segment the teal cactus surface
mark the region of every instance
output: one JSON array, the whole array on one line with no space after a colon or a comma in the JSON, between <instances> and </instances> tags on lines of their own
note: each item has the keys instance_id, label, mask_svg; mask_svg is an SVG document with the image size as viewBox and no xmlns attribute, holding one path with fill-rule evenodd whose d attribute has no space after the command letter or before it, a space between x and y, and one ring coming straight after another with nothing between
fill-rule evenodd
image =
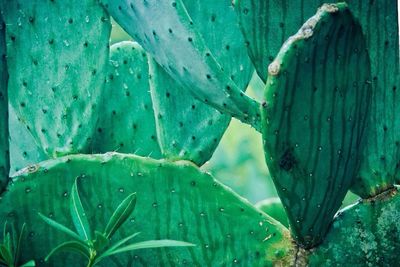
<instances>
[{"instance_id":1,"label":"teal cactus surface","mask_svg":"<svg viewBox=\"0 0 400 267\"><path fill-rule=\"evenodd\" d=\"M62 1L56 0L8 1L0 0L0 227L0 266L45 266L328 266L397 266L399 262L399 186L398 89L400 85L398 2L385 0L326 3L321 0L234 0L206 1L183 0L82 0ZM243 142L229 132L225 137L238 144L214 153L231 120L246 127L255 136ZM231 163L218 165L231 179L229 183L251 200L266 199L254 205L214 178L212 163L222 159ZM263 196L260 181L251 181L239 168L245 162L250 173L264 173L263 187L280 197ZM119 24L132 39L111 45L110 30ZM260 146L259 158L251 160L248 155L255 146ZM16 247L11 232L21 233ZM253 188L250 194L244 194L247 188Z\"/></svg>"},{"instance_id":2,"label":"teal cactus surface","mask_svg":"<svg viewBox=\"0 0 400 267\"><path fill-rule=\"evenodd\" d=\"M375 195L392 187L396 179L399 175L400 130L399 117L400 108L399 104L400 99L398 91L400 83L397 76L400 72L399 53L398 2L396 1L349 1L349 6L359 20L364 32L371 60L371 67L373 92L370 116L369 121L367 143L361 160L362 164L356 181L352 189L355 193L367 198Z\"/></svg>"},{"instance_id":3,"label":"teal cactus surface","mask_svg":"<svg viewBox=\"0 0 400 267\"><path fill-rule=\"evenodd\" d=\"M18 119L17 115L13 107L9 104L9 118L8 118L10 137L9 141L10 157L10 173L12 174L32 164L48 159L49 157L36 142L30 131L29 131L24 123Z\"/></svg>"},{"instance_id":4,"label":"teal cactus surface","mask_svg":"<svg viewBox=\"0 0 400 267\"><path fill-rule=\"evenodd\" d=\"M118 153L110 153L102 155L76 155L50 160L23 170L13 177L13 183L8 187L9 192L0 200L0 223L3 224L5 220L18 223L29 222L26 229L30 236L22 248L24 252L23 259L34 258L40 265L44 265L43 259L53 246L66 239L66 235L50 227L38 216L38 212L68 227L73 228L69 210L71 191L75 178L79 176L80 197L84 207L95 207L87 210L86 217L91 227L102 229L117 205L129 194L137 192L136 210L114 235L119 239L134 231L141 233L136 240L162 239L166 238L186 241L195 244L195 247L174 249L146 250L138 251L115 259L105 260L104 266L115 266L131 264L158 266L164 263L175 265L185 264L202 266L238 263L244 265L263 266L284 260L291 247L290 242L286 237L289 233L281 224L256 209L248 202L217 181L210 175L201 171L192 163L185 161L174 163ZM83 259L75 255L61 257L48 263L52 266L78 266ZM276 248L271 251L270 246Z\"/></svg>"},{"instance_id":5,"label":"teal cactus surface","mask_svg":"<svg viewBox=\"0 0 400 267\"><path fill-rule=\"evenodd\" d=\"M359 163L357 159L366 122L371 93L369 60L360 26L356 24L346 4L330 5L326 4L320 8L316 15L309 19L298 32L287 40L274 61L270 64L263 113L263 130L266 160L279 195L287 212L290 225L295 239L306 247L313 246L321 242L353 179L358 169Z\"/></svg>"},{"instance_id":6,"label":"teal cactus surface","mask_svg":"<svg viewBox=\"0 0 400 267\"><path fill-rule=\"evenodd\" d=\"M215 30L214 23L203 23L197 28L189 13L184 1L136 1L132 2L124 1L113 1L103 0L103 4L109 12L124 29L153 56L160 65L185 88L189 89L198 99L220 109L224 112L254 126L258 130L260 125L259 103L244 94L239 86L230 76L236 72L226 73L223 61L218 60L217 56L229 57L230 53L215 52L214 50L226 49L226 45L235 39L229 38L228 43L222 39L220 35L203 34L201 33ZM225 9L219 10L222 16L228 15L233 18L234 10L227 4L231 1L223 0ZM237 27L236 34L238 40L242 39L239 29ZM198 12L202 11L195 5L190 9ZM207 46L207 37L211 37L210 44L213 46ZM226 23L234 24L236 20L230 21L226 20ZM221 38L216 46L216 37ZM194 15L200 19L205 15ZM247 71L249 81L251 73ZM239 62L244 62L241 55ZM198 30L207 25L212 26ZM244 44L241 52L245 52ZM167 49L174 46L176 49ZM164 13L169 15L159 15ZM209 19L213 19L212 14ZM186 60L190 58L190 63Z\"/></svg>"},{"instance_id":7,"label":"teal cactus surface","mask_svg":"<svg viewBox=\"0 0 400 267\"><path fill-rule=\"evenodd\" d=\"M155 120L150 92L148 62L148 58L146 52L136 43L127 41L112 45L110 49L110 61L106 79L106 83L102 92L102 101L100 105L101 114L98 122L96 125L96 134L93 143L93 152L98 153L102 153L110 151L115 151L159 158L161 154L157 139Z\"/></svg>"},{"instance_id":8,"label":"teal cactus surface","mask_svg":"<svg viewBox=\"0 0 400 267\"><path fill-rule=\"evenodd\" d=\"M157 126L157 134L160 147L163 157L174 160L183 159L189 160L200 166L210 159L214 152L232 117L223 114L197 99L184 89L166 73L164 69L156 63L154 59L149 59L150 75L150 85L155 118Z\"/></svg>"},{"instance_id":9,"label":"teal cactus surface","mask_svg":"<svg viewBox=\"0 0 400 267\"><path fill-rule=\"evenodd\" d=\"M24 123L33 135L36 141L50 157L72 153L88 153L91 140L99 112L98 103L104 79L108 58L108 43L111 27L109 17L95 0L75 1L52 1L48 2L36 1L2 1L2 11L6 25L7 60L8 64L9 80L8 88L10 101L20 121Z\"/></svg>"},{"instance_id":10,"label":"teal cactus surface","mask_svg":"<svg viewBox=\"0 0 400 267\"><path fill-rule=\"evenodd\" d=\"M5 29L5 24L2 17L2 14L0 14L0 73L0 191L4 189L8 181L9 163L9 145L8 140L9 136L8 129L8 104L7 91L8 75L6 57Z\"/></svg>"}]
</instances>

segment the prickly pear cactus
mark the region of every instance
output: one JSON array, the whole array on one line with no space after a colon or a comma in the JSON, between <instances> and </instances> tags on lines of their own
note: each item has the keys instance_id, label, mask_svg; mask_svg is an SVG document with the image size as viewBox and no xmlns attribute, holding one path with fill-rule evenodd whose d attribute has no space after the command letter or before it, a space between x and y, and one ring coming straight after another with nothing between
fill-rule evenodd
<instances>
[{"instance_id":1,"label":"prickly pear cactus","mask_svg":"<svg viewBox=\"0 0 400 267\"><path fill-rule=\"evenodd\" d=\"M111 153L103 155L74 155L48 161L23 170L15 176L9 190L0 200L0 224L5 221L16 222L18 226L24 222L29 222L26 227L30 237L23 244L23 259L34 258L40 266L45 266L43 259L52 247L67 238L64 234L51 228L39 218L38 212L72 229L72 222L69 216L70 189L78 175L80 179L80 194L91 229L102 229L118 203L129 194L136 192L137 196L136 210L116 234L117 240L135 232L141 232L137 240L173 238L194 243L195 247L173 249L141 250L120 256L104 263L104 266L119 266L136 265L140 266L183 265L195 266L226 265L261 266L286 265L291 256L291 241L287 238L289 233L281 224L256 209L249 203L221 184L208 174L201 171L190 162L182 161L174 163L118 153ZM76 255L65 255L49 262L49 266L80 266L83 259Z\"/></svg>"},{"instance_id":2,"label":"prickly pear cactus","mask_svg":"<svg viewBox=\"0 0 400 267\"><path fill-rule=\"evenodd\" d=\"M16 113L11 105L9 105L9 124L10 140L9 144L10 148L10 175L21 169L25 168L25 167L42 161L48 159L48 157L41 148L36 142L32 135L26 127L26 125L18 119Z\"/></svg>"},{"instance_id":3,"label":"prickly pear cactus","mask_svg":"<svg viewBox=\"0 0 400 267\"><path fill-rule=\"evenodd\" d=\"M148 65L148 59L146 53L137 43L128 41L115 44L110 48L110 60L106 84L103 89L102 94L102 101L100 107L101 112L99 121L96 126L96 133L93 144L93 151L96 153L102 153L110 151L115 151L159 158L161 155L159 146L157 140L156 128L150 91Z\"/></svg>"},{"instance_id":4,"label":"prickly pear cactus","mask_svg":"<svg viewBox=\"0 0 400 267\"><path fill-rule=\"evenodd\" d=\"M286 210L294 239L305 247L312 247L321 242L353 179L359 167L358 157L367 116L370 99L370 63L361 29L352 16L346 4L330 5L326 4L319 9L316 15L309 19L296 34L288 39L275 59L270 65L265 96L266 101L263 110L263 132L266 160L279 195Z\"/></svg>"},{"instance_id":5,"label":"prickly pear cactus","mask_svg":"<svg viewBox=\"0 0 400 267\"><path fill-rule=\"evenodd\" d=\"M116 1L102 0L103 5L116 20L137 42L141 44L170 75L200 100L220 109L220 110L238 118L244 122L252 124L255 128L259 129L260 116L258 103L247 96L242 92L250 79L251 72L247 71L231 71L233 65L236 61L236 52L240 55L239 59L244 69L249 69L248 61L242 61L246 52L243 42L243 48L234 53L228 51L237 47L232 42L243 38L235 23L234 12L229 4L230 0L216 1L202 1L198 2L188 1L191 5L186 9L186 2L181 0L175 1L130 1L120 0ZM220 6L218 19L213 13L199 14L195 13L203 11L202 5L212 6L216 5ZM225 39L219 34L215 35L211 33L223 27L228 27L227 32L234 33L233 37L229 36ZM200 19L208 16L212 23L196 22L192 17ZM243 83L244 78L236 77L237 73L242 73L248 75L248 80ZM230 64L226 66L225 59L230 59ZM193 14L187 13L194 10ZM236 70L239 65L235 65ZM241 83L236 83L237 79Z\"/></svg>"},{"instance_id":6,"label":"prickly pear cactus","mask_svg":"<svg viewBox=\"0 0 400 267\"><path fill-rule=\"evenodd\" d=\"M399 62L399 39L398 16L398 1L361 1L349 0L349 6L354 14L359 20L364 32L371 60L372 83L373 89L372 102L368 124L368 128L367 141L362 158L362 163L358 176L352 189L355 193L365 198L373 196L392 187L400 173L398 169L400 152L400 104L399 106L400 97L398 90L400 83L397 76L400 71Z\"/></svg>"},{"instance_id":7,"label":"prickly pear cactus","mask_svg":"<svg viewBox=\"0 0 400 267\"><path fill-rule=\"evenodd\" d=\"M243 33L249 54L260 78L266 81L268 74L268 66L274 59L280 50L282 45L291 35L295 34L304 22L314 14L318 7L328 1L318 0L235 0L234 3L240 27Z\"/></svg>"},{"instance_id":8,"label":"prickly pear cactus","mask_svg":"<svg viewBox=\"0 0 400 267\"><path fill-rule=\"evenodd\" d=\"M7 86L8 76L6 58L5 28L5 24L2 18L2 14L0 14L0 78L0 193L4 188L8 182L9 162L9 145L8 140L9 136L8 131L8 109Z\"/></svg>"},{"instance_id":9,"label":"prickly pear cactus","mask_svg":"<svg viewBox=\"0 0 400 267\"><path fill-rule=\"evenodd\" d=\"M161 150L164 158L175 160L180 159L188 160L193 162L200 166L210 159L217 146L232 117L223 114L195 98L170 77L168 73L151 58L149 62L150 72L150 85L155 118L157 126L157 134Z\"/></svg>"},{"instance_id":10,"label":"prickly pear cactus","mask_svg":"<svg viewBox=\"0 0 400 267\"><path fill-rule=\"evenodd\" d=\"M72 153L80 153L89 152L89 146L98 116L98 105L101 88L104 83L105 72L108 60L108 45L110 30L110 24L108 16L96 0L72 1L54 1L44 2L40 0L26 1L2 1L4 19L7 26L6 34L9 80L9 99L18 116L26 125L38 143L50 157Z\"/></svg>"}]
</instances>

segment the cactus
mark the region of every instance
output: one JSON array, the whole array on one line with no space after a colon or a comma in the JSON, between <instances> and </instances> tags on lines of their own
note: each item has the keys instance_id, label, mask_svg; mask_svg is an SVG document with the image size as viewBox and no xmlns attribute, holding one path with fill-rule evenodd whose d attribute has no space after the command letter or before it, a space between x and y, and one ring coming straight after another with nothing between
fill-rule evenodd
<instances>
[{"instance_id":1,"label":"cactus","mask_svg":"<svg viewBox=\"0 0 400 267\"><path fill-rule=\"evenodd\" d=\"M229 5L229 0L220 1L221 7L218 11L222 14L221 19L225 19L222 27L230 26L235 34L233 38L229 38L227 43L221 36L207 33L215 29L220 30L222 26L214 27L214 23L206 23L198 22L199 26L195 27L196 21L191 19L190 10L203 10L194 4L187 10L185 1L149 1L132 3L128 1L116 1L102 0L103 5L116 20L144 49L148 51L163 68L182 85L201 100L221 109L222 111L238 118L242 121L251 124L258 130L260 122L259 103L245 95L236 80L243 81L243 79L236 77L234 81L231 76L238 72L227 73L225 70L226 64L218 56L225 58L231 57L230 53L223 53L219 51L228 50L225 46L231 47L230 42L242 39L239 30L235 25L234 12ZM209 0L197 3L200 7L204 2L210 6L214 6L217 2ZM244 43L237 53L245 53ZM201 18L207 15L199 15L194 18ZM208 17L213 22L213 15ZM241 60L244 69L246 64ZM214 18L217 23L220 18ZM210 47L205 44L210 41ZM170 47L177 47L174 49L167 49ZM186 61L190 57L190 64ZM245 84L250 80L250 75ZM160 15L164 13L169 16ZM252 73L245 71L248 75ZM230 70L229 65L226 69ZM208 41L207 37L212 39Z\"/></svg>"},{"instance_id":2,"label":"cactus","mask_svg":"<svg viewBox=\"0 0 400 267\"><path fill-rule=\"evenodd\" d=\"M103 89L102 96L102 102L99 108L103 111L96 126L96 136L92 146L95 153L102 153L110 151L115 151L129 153L156 158L161 156L160 149L157 140L157 136L149 85L147 56L145 51L136 43L130 42L124 42L113 45L110 49L110 61L106 84Z\"/></svg>"},{"instance_id":3,"label":"cactus","mask_svg":"<svg viewBox=\"0 0 400 267\"><path fill-rule=\"evenodd\" d=\"M291 247L290 241L287 237L288 231L280 224L268 216L261 213L249 203L218 182L211 176L201 171L192 163L183 161L174 163L118 153L111 153L102 155L74 155L47 161L20 171L13 179L13 183L0 201L1 212L0 221L9 220L18 223L27 221L28 242L23 244L24 258L34 258L40 265L52 246L65 240L66 236L43 223L37 212L73 229L72 222L69 215L71 189L76 177L80 176L80 197L84 206L96 208L87 210L86 217L90 225L95 229L103 229L118 203L128 195L137 191L136 213L127 220L115 234L116 238L121 239L134 231L141 232L137 240L162 239L173 239L187 241L196 245L195 247L169 250L146 250L128 253L129 257L105 260L105 266L118 263L125 267L129 262L152 266L158 266L163 262L171 264L186 264L203 266L237 262L244 265L251 265L258 260L264 259L266 264L285 260ZM78 266L82 258L66 256L56 261L50 259L51 266ZM271 246L274 250L266 249Z\"/></svg>"},{"instance_id":4,"label":"cactus","mask_svg":"<svg viewBox=\"0 0 400 267\"><path fill-rule=\"evenodd\" d=\"M107 50L110 31L110 24L108 16L95 0L59 2L55 0L43 5L39 0L31 1L2 1L2 10L7 27L6 34L9 80L8 90L10 102L18 116L19 120L24 122L37 142L50 157L73 153L90 153L89 145L94 129L98 114L98 101L104 79L108 56Z\"/></svg>"},{"instance_id":5,"label":"cactus","mask_svg":"<svg viewBox=\"0 0 400 267\"><path fill-rule=\"evenodd\" d=\"M210 159L230 121L230 116L224 115L206 104L201 102L193 97L189 92L187 92L178 84L152 59L149 60L150 74L150 85L153 105L157 126L157 132L160 148L165 158L172 159L185 159L193 162L200 166Z\"/></svg>"},{"instance_id":6,"label":"cactus","mask_svg":"<svg viewBox=\"0 0 400 267\"><path fill-rule=\"evenodd\" d=\"M8 129L8 104L7 91L8 75L6 57L5 31L5 26L1 13L0 16L0 75L0 193L6 185L8 180L9 164L9 145L8 140L9 136Z\"/></svg>"},{"instance_id":7,"label":"cactus","mask_svg":"<svg viewBox=\"0 0 400 267\"><path fill-rule=\"evenodd\" d=\"M288 39L270 66L265 95L266 100L263 111L265 155L267 163L283 204L288 213L289 222L295 239L303 245L309 247L320 243L356 174L358 165L359 146L363 145L362 138L370 100L370 64L361 29L355 22L345 4L335 5L325 5L303 25L299 32ZM295 134L300 131L304 133L301 135ZM352 73L351 78L347 73Z\"/></svg>"},{"instance_id":8,"label":"cactus","mask_svg":"<svg viewBox=\"0 0 400 267\"><path fill-rule=\"evenodd\" d=\"M120 0L48 1L0 1L0 48L1 53L0 108L0 176L1 191L0 202L0 225L10 225L27 233L20 238L21 253L15 253L7 230L1 235L5 242L0 247L0 264L14 265L25 262L39 266L79 266L86 262L88 266L234 266L395 266L399 261L399 214L398 168L397 89L400 85L397 2L381 0L369 1L351 0L347 3L323 4L323 0L263 1L250 0L222 1L159 0L135 1ZM265 159L279 196L253 205L204 171L232 116L252 126L262 134ZM244 94L254 67L265 82L263 105ZM109 47L110 14L137 42L122 42ZM362 197L358 202L338 211L349 189ZM11 176L8 175L8 146L11 152ZM63 253L62 248L72 250L78 254ZM139 243L129 243L134 237Z\"/></svg>"}]
</instances>

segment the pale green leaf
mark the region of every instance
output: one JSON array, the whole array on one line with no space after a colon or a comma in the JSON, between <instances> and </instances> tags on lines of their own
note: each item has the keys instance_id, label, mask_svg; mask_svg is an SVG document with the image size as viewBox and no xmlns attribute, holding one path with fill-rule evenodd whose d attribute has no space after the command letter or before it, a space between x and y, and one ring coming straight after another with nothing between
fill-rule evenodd
<instances>
[{"instance_id":1,"label":"pale green leaf","mask_svg":"<svg viewBox=\"0 0 400 267\"><path fill-rule=\"evenodd\" d=\"M35 267L36 265L35 266L35 261L33 260L31 260L22 265L19 266L21 267Z\"/></svg>"},{"instance_id":2,"label":"pale green leaf","mask_svg":"<svg viewBox=\"0 0 400 267\"><path fill-rule=\"evenodd\" d=\"M61 244L56 247L49 253L45 259L45 261L48 261L50 257L54 255L56 253L63 251L69 251L77 253L82 255L89 259L90 255L90 253L88 247L82 243L77 241L69 241Z\"/></svg>"},{"instance_id":3,"label":"pale green leaf","mask_svg":"<svg viewBox=\"0 0 400 267\"><path fill-rule=\"evenodd\" d=\"M80 199L78 190L77 185L78 178L76 178L73 187L72 187L70 207L72 219L76 229L79 235L86 240L91 240L91 235L90 226L88 221L82 204Z\"/></svg>"},{"instance_id":4,"label":"pale green leaf","mask_svg":"<svg viewBox=\"0 0 400 267\"><path fill-rule=\"evenodd\" d=\"M102 258L107 257L107 254L111 253L111 252L119 247L133 238L140 234L140 232L137 232L119 241L112 246L108 249L99 257L98 258L96 262L99 262Z\"/></svg>"}]
</instances>

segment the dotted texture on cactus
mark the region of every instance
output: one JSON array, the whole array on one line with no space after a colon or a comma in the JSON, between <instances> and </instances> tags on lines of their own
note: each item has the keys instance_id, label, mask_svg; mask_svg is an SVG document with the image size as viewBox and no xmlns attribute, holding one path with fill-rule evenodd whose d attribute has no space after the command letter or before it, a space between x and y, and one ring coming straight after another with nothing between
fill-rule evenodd
<instances>
[{"instance_id":1,"label":"dotted texture on cactus","mask_svg":"<svg viewBox=\"0 0 400 267\"><path fill-rule=\"evenodd\" d=\"M363 197L373 196L392 186L396 179L399 180L400 146L400 95L398 91L400 88L398 77L400 71L399 64L399 60L398 1L394 0L378 0L372 1L350 0L347 1L352 12L359 20L364 32L371 61L372 84L373 88L372 103L370 111L370 116L368 124L367 141L362 160L361 169L353 187L352 191Z\"/></svg>"},{"instance_id":2,"label":"dotted texture on cactus","mask_svg":"<svg viewBox=\"0 0 400 267\"><path fill-rule=\"evenodd\" d=\"M47 266L42 260L52 247L69 239L66 235L50 227L39 218L38 211L73 230L73 224L69 214L70 191L75 179L79 177L79 192L91 229L104 229L106 222L117 206L127 195L136 192L137 200L135 211L115 234L115 240L119 240L135 232L141 232L136 241L159 239L174 239L194 243L196 247L137 250L131 253L121 254L117 257L104 262L104 266L162 266L166 265L217 266L238 264L244 266L269 266L283 264L291 248L287 230L279 223L256 209L249 203L218 182L210 175L201 171L190 162L184 161L173 163L117 153L111 153L103 155L73 155L44 162L21 171L13 180L7 191L0 200L0 224L16 222L17 229L26 221L28 237L22 244L22 260L34 258L40 266ZM82 266L83 259L75 254L52 258L48 266Z\"/></svg>"},{"instance_id":3,"label":"dotted texture on cactus","mask_svg":"<svg viewBox=\"0 0 400 267\"><path fill-rule=\"evenodd\" d=\"M102 153L111 151L115 151L159 158L161 154L157 139L156 128L150 90L149 80L148 61L146 52L135 42L125 41L111 46L110 53L110 61L105 85L102 92L102 101L100 107L101 112L99 116L99 121L96 126L96 133L93 148L94 153Z\"/></svg>"},{"instance_id":4,"label":"dotted texture on cactus","mask_svg":"<svg viewBox=\"0 0 400 267\"><path fill-rule=\"evenodd\" d=\"M246 57L246 51L241 33L236 24L235 14L230 4L230 0L212 1L191 1L185 2L181 0L173 1L167 0L133 1L120 0L116 1L102 0L103 4L116 21L139 43L148 51L163 68L186 89L202 101L206 102L224 112L258 128L260 119L259 104L242 92L250 79L250 62Z\"/></svg>"},{"instance_id":5,"label":"dotted texture on cactus","mask_svg":"<svg viewBox=\"0 0 400 267\"><path fill-rule=\"evenodd\" d=\"M267 72L268 65L272 62L287 38L296 33L303 23L310 17L315 14L315 11L326 1L322 0L235 0L235 9L237 12L239 24L246 42L249 55L251 58L258 74L264 81L267 79L268 71Z\"/></svg>"},{"instance_id":6,"label":"dotted texture on cactus","mask_svg":"<svg viewBox=\"0 0 400 267\"><path fill-rule=\"evenodd\" d=\"M9 140L8 127L8 110L7 85L8 77L6 59L5 27L5 24L0 13L0 193L6 185L8 180L9 170L9 145L8 138Z\"/></svg>"},{"instance_id":7,"label":"dotted texture on cactus","mask_svg":"<svg viewBox=\"0 0 400 267\"><path fill-rule=\"evenodd\" d=\"M185 159L193 162L200 166L211 158L230 121L231 117L223 114L206 104L196 99L186 90L170 77L168 73L152 59L149 60L150 74L150 85L153 104L157 126L157 132L159 144L164 158L172 159Z\"/></svg>"},{"instance_id":8,"label":"dotted texture on cactus","mask_svg":"<svg viewBox=\"0 0 400 267\"><path fill-rule=\"evenodd\" d=\"M309 266L355 266L359 267L370 266L398 266L400 259L400 227L399 223L400 219L400 193L396 190L390 190L379 195L372 199L363 201L357 204L351 206L342 211L335 219L330 230L323 243L313 251L309 258Z\"/></svg>"},{"instance_id":9,"label":"dotted texture on cactus","mask_svg":"<svg viewBox=\"0 0 400 267\"><path fill-rule=\"evenodd\" d=\"M10 173L12 174L17 171L28 166L42 161L48 159L48 157L37 143L23 122L19 121L13 107L9 104L9 124L10 140L9 144L10 148Z\"/></svg>"},{"instance_id":10,"label":"dotted texture on cactus","mask_svg":"<svg viewBox=\"0 0 400 267\"><path fill-rule=\"evenodd\" d=\"M364 127L366 123L371 92L369 59L361 29L352 16L345 3L334 5L323 5L314 17L310 18L297 33L286 41L274 62L270 64L263 111L263 135L266 160L278 193L287 212L290 226L294 239L305 247L311 247L320 243L355 176L359 166L358 157L363 138Z\"/></svg>"},{"instance_id":11,"label":"dotted texture on cactus","mask_svg":"<svg viewBox=\"0 0 400 267\"><path fill-rule=\"evenodd\" d=\"M6 25L7 56L9 75L9 99L20 121L24 122L38 143L49 156L54 157L65 154L82 152L87 154L98 114L98 104L108 59L108 44L111 26L108 16L96 0L47 1L36 0L24 1L17 0L3 2L4 13Z\"/></svg>"},{"instance_id":12,"label":"dotted texture on cactus","mask_svg":"<svg viewBox=\"0 0 400 267\"><path fill-rule=\"evenodd\" d=\"M278 197L273 197L261 201L255 204L256 207L264 212L284 225L284 226L289 227L286 213L282 203Z\"/></svg>"}]
</instances>

